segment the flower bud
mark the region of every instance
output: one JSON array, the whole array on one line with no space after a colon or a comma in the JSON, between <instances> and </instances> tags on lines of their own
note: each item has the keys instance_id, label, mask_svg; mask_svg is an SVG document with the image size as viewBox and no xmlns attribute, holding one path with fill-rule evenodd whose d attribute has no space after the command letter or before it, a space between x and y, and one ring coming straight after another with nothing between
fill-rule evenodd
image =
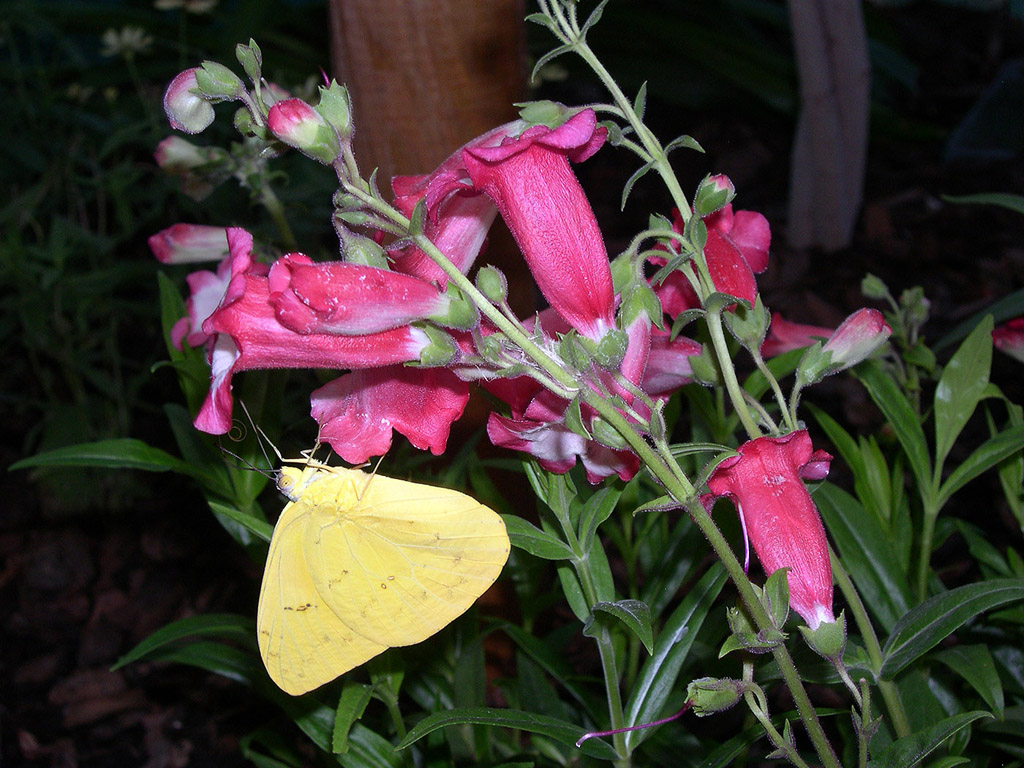
<instances>
[{"instance_id":1,"label":"flower bud","mask_svg":"<svg viewBox=\"0 0 1024 768\"><path fill-rule=\"evenodd\" d=\"M320 99L316 110L333 129L339 138L344 141L350 138L353 130L351 101L347 89L332 80L328 88L319 87Z\"/></svg>"},{"instance_id":2,"label":"flower bud","mask_svg":"<svg viewBox=\"0 0 1024 768\"><path fill-rule=\"evenodd\" d=\"M261 70L262 60L261 50L254 40L250 38L249 45L239 43L236 47L236 58L243 68L247 75L253 83L259 83L262 76Z\"/></svg>"},{"instance_id":3,"label":"flower bud","mask_svg":"<svg viewBox=\"0 0 1024 768\"><path fill-rule=\"evenodd\" d=\"M173 135L166 138L159 143L155 152L154 157L159 167L167 173L174 175L180 175L211 162L210 150L199 147L184 139Z\"/></svg>"},{"instance_id":4,"label":"flower bud","mask_svg":"<svg viewBox=\"0 0 1024 768\"><path fill-rule=\"evenodd\" d=\"M868 274L863 279L860 286L862 294L867 298L877 300L884 300L890 295L887 287L883 281L878 277L872 274Z\"/></svg>"},{"instance_id":5,"label":"flower bud","mask_svg":"<svg viewBox=\"0 0 1024 768\"><path fill-rule=\"evenodd\" d=\"M799 363L797 373L798 381L807 384L812 384L831 374L851 367L863 361L888 340L892 330L878 310L864 308L849 316L836 330L823 346L818 342L809 348Z\"/></svg>"},{"instance_id":6,"label":"flower bud","mask_svg":"<svg viewBox=\"0 0 1024 768\"><path fill-rule=\"evenodd\" d=\"M620 432L609 424L604 419L595 416L591 421L590 428L593 439L602 444L615 450L631 450L631 446L626 440Z\"/></svg>"},{"instance_id":7,"label":"flower bud","mask_svg":"<svg viewBox=\"0 0 1024 768\"><path fill-rule=\"evenodd\" d=\"M844 611L834 621L822 620L815 629L805 626L800 626L799 630L810 648L824 658L831 660L840 660L845 649L846 639L846 625Z\"/></svg>"},{"instance_id":8,"label":"flower bud","mask_svg":"<svg viewBox=\"0 0 1024 768\"><path fill-rule=\"evenodd\" d=\"M992 332L993 343L996 348L1019 361L1024 363L1024 317L1014 319L996 328Z\"/></svg>"},{"instance_id":9,"label":"flower bud","mask_svg":"<svg viewBox=\"0 0 1024 768\"><path fill-rule=\"evenodd\" d=\"M699 717L703 717L730 709L738 703L742 697L746 686L742 681L725 678L718 679L707 677L692 681L687 688L687 701L691 702L694 714Z\"/></svg>"},{"instance_id":10,"label":"flower bud","mask_svg":"<svg viewBox=\"0 0 1024 768\"><path fill-rule=\"evenodd\" d=\"M478 270L476 277L476 286L490 302L499 305L503 304L507 301L508 293L508 286L506 277L499 269L490 265L486 265Z\"/></svg>"},{"instance_id":11,"label":"flower bud","mask_svg":"<svg viewBox=\"0 0 1024 768\"><path fill-rule=\"evenodd\" d=\"M707 176L699 185L694 197L693 208L698 217L707 216L721 209L735 197L735 187L727 176L721 174Z\"/></svg>"},{"instance_id":12,"label":"flower bud","mask_svg":"<svg viewBox=\"0 0 1024 768\"><path fill-rule=\"evenodd\" d=\"M300 99L294 98L278 102L271 107L268 114L267 125L276 138L323 164L331 165L340 153L338 138L333 129L317 111Z\"/></svg>"},{"instance_id":13,"label":"flower bud","mask_svg":"<svg viewBox=\"0 0 1024 768\"><path fill-rule=\"evenodd\" d=\"M216 62L206 61L196 71L196 80L201 93L216 101L236 99L244 90L244 86L240 78L229 68Z\"/></svg>"},{"instance_id":14,"label":"flower bud","mask_svg":"<svg viewBox=\"0 0 1024 768\"><path fill-rule=\"evenodd\" d=\"M163 104L167 118L173 128L191 134L200 133L214 121L214 111L212 105L201 95L197 81L198 68L192 68L179 73L170 83L164 95Z\"/></svg>"},{"instance_id":15,"label":"flower bud","mask_svg":"<svg viewBox=\"0 0 1024 768\"><path fill-rule=\"evenodd\" d=\"M450 335L441 330L428 325L424 325L418 329L428 335L429 343L420 353L418 364L423 367L440 367L450 365L458 356L458 347Z\"/></svg>"}]
</instances>

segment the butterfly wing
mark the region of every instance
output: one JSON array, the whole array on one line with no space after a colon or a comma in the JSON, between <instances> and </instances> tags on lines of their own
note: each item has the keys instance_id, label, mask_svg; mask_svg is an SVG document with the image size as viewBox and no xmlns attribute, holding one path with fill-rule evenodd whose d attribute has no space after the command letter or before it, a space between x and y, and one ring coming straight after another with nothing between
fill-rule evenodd
<instances>
[{"instance_id":1,"label":"butterfly wing","mask_svg":"<svg viewBox=\"0 0 1024 768\"><path fill-rule=\"evenodd\" d=\"M286 505L274 530L264 573L257 616L258 642L262 658L270 676L281 689L292 695L302 694L328 682L385 650L387 645L374 642L352 630L320 596L306 561L304 543L311 520L311 507L301 499Z\"/></svg>"},{"instance_id":2,"label":"butterfly wing","mask_svg":"<svg viewBox=\"0 0 1024 768\"><path fill-rule=\"evenodd\" d=\"M351 509L337 517L322 505L313 510L306 531L305 551L310 573L324 601L340 619L369 642L389 646L412 645L430 637L467 610L497 578L509 554L509 541L502 519L493 511L460 492L379 476L368 478L364 473L346 469L364 479L347 487L362 487L358 498L349 500Z\"/></svg>"}]
</instances>

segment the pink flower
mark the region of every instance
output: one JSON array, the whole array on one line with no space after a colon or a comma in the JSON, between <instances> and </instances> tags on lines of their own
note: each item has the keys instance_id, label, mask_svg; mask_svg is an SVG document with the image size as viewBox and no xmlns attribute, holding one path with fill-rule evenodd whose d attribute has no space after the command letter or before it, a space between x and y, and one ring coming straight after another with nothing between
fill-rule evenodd
<instances>
[{"instance_id":1,"label":"pink flower","mask_svg":"<svg viewBox=\"0 0 1024 768\"><path fill-rule=\"evenodd\" d=\"M834 334L834 329L818 326L797 323L786 320L778 313L773 313L771 322L767 336L760 349L762 357L773 357L795 349L803 348L811 345L816 341L825 341Z\"/></svg>"},{"instance_id":2,"label":"pink flower","mask_svg":"<svg viewBox=\"0 0 1024 768\"><path fill-rule=\"evenodd\" d=\"M731 203L703 218L708 233L704 253L709 272L716 290L753 302L758 292L754 274L763 272L768 266L768 253L771 237L768 222L761 214L750 211L733 211ZM666 314L674 317L686 310L700 306L695 291L683 274L677 271L655 288ZM683 230L682 221L678 211L674 211L673 229L680 234ZM666 260L652 259L654 263L664 264Z\"/></svg>"},{"instance_id":3,"label":"pink flower","mask_svg":"<svg viewBox=\"0 0 1024 768\"><path fill-rule=\"evenodd\" d=\"M200 93L196 77L197 68L192 68L179 73L171 82L165 92L163 104L166 115L172 127L181 131L192 134L200 133L213 122L215 114L212 106Z\"/></svg>"},{"instance_id":4,"label":"pink flower","mask_svg":"<svg viewBox=\"0 0 1024 768\"><path fill-rule=\"evenodd\" d=\"M892 332L891 327L886 323L882 314L877 310L869 308L862 308L845 319L824 345L822 352L830 355L830 370L842 370L853 366L868 358L871 354L887 341Z\"/></svg>"},{"instance_id":5,"label":"pink flower","mask_svg":"<svg viewBox=\"0 0 1024 768\"><path fill-rule=\"evenodd\" d=\"M177 223L149 237L147 242L157 260L166 264L180 264L223 260L229 253L226 228L195 224Z\"/></svg>"},{"instance_id":6,"label":"pink flower","mask_svg":"<svg viewBox=\"0 0 1024 768\"><path fill-rule=\"evenodd\" d=\"M182 175L210 162L210 150L201 148L178 136L173 135L165 138L158 145L153 157L160 168L168 174L177 175Z\"/></svg>"},{"instance_id":7,"label":"pink flower","mask_svg":"<svg viewBox=\"0 0 1024 768\"><path fill-rule=\"evenodd\" d=\"M470 147L496 147L507 138L516 136L528 126L524 121L518 120L500 126L477 137L452 154L430 174L415 176L396 176L392 180L396 208L409 218L420 200L425 202L427 216L423 233L464 273L468 273L483 246L489 229L498 213L493 201L471 186L463 161L463 150ZM397 271L435 282L443 289L447 284L447 277L434 261L413 245L398 249L392 249L389 254Z\"/></svg>"},{"instance_id":8,"label":"pink flower","mask_svg":"<svg viewBox=\"0 0 1024 768\"><path fill-rule=\"evenodd\" d=\"M461 417L469 398L468 384L444 368L417 368L394 365L351 372L314 391L312 395L312 415L320 424L319 438L330 445L346 462L357 464L365 462L372 456L384 455L391 446L393 429L406 436L412 445L421 450L430 449L436 456L444 452L452 423Z\"/></svg>"},{"instance_id":9,"label":"pink flower","mask_svg":"<svg viewBox=\"0 0 1024 768\"><path fill-rule=\"evenodd\" d=\"M739 456L728 458L716 468L708 482L710 493L705 499L705 506L710 507L716 497L729 496L737 507L744 533L768 575L781 568L789 568L788 579L791 607L815 630L821 622L835 622L832 608L833 590L827 540L819 514L801 478L822 479L827 475L831 456L821 450L814 452L808 432L800 430L781 437L762 437L746 442L737 449Z\"/></svg>"},{"instance_id":10,"label":"pink flower","mask_svg":"<svg viewBox=\"0 0 1024 768\"><path fill-rule=\"evenodd\" d=\"M596 127L596 119L592 110L583 110L554 130L541 126L530 127L517 138L508 138L498 147L467 147L463 152L463 160L474 186L493 200L519 245L539 289L550 305L575 329L589 338L598 339L614 327L613 289L609 261L600 230L588 201L569 165L569 160L582 161L594 153L604 140L605 131Z\"/></svg>"},{"instance_id":11,"label":"pink flower","mask_svg":"<svg viewBox=\"0 0 1024 768\"><path fill-rule=\"evenodd\" d=\"M492 379L483 383L484 388L509 405L510 416L491 413L487 427L488 435L494 445L529 453L547 470L562 473L572 468L578 460L582 462L589 481L595 483L614 474L627 481L639 470L639 460L631 450L603 443L596 437L589 438L572 429L565 419L569 403L543 388L532 377L522 377ZM689 357L702 351L701 345L682 336L670 342L668 332L656 331L645 318L638 318L627 330L629 342L619 372L631 382L640 386L654 399L663 399L689 381ZM552 310L545 310L531 326L540 325L546 337L553 339L569 330L569 325ZM587 373L635 408L643 409L630 392L616 383L614 377L595 366ZM596 413L584 404L579 410L584 428L593 434Z\"/></svg>"},{"instance_id":12,"label":"pink flower","mask_svg":"<svg viewBox=\"0 0 1024 768\"><path fill-rule=\"evenodd\" d=\"M365 265L341 262L315 263L303 254L288 254L274 263L269 274L270 300L279 323L301 335L316 332L349 336L364 335L393 329L421 319L433 317L446 318L451 301L432 284L415 277Z\"/></svg>"},{"instance_id":13,"label":"pink flower","mask_svg":"<svg viewBox=\"0 0 1024 768\"><path fill-rule=\"evenodd\" d=\"M994 329L992 333L994 346L998 349L1024 363L1024 317L1014 319Z\"/></svg>"},{"instance_id":14,"label":"pink flower","mask_svg":"<svg viewBox=\"0 0 1024 768\"><path fill-rule=\"evenodd\" d=\"M230 228L227 235L231 252L228 284L218 306L202 324L202 332L214 339L210 352L211 370L211 390L196 419L195 426L200 430L221 435L230 429L232 408L231 385L232 376L239 371L261 368L311 368L344 369L383 366L416 360L431 341L426 334L409 326L361 336L343 336L321 333L300 334L280 324L270 300L269 280L262 265L254 265L251 258L252 238L245 230Z\"/></svg>"}]
</instances>

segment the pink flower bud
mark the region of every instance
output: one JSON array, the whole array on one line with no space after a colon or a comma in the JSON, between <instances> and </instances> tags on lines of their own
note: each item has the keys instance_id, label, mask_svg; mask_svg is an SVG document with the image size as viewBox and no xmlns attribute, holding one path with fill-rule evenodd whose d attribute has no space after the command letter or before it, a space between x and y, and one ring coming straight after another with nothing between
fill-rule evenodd
<instances>
[{"instance_id":1,"label":"pink flower bud","mask_svg":"<svg viewBox=\"0 0 1024 768\"><path fill-rule=\"evenodd\" d=\"M229 251L226 228L212 226L182 223L177 223L149 237L147 242L157 260L167 264L177 264L219 261L228 255Z\"/></svg>"},{"instance_id":2,"label":"pink flower bud","mask_svg":"<svg viewBox=\"0 0 1024 768\"><path fill-rule=\"evenodd\" d=\"M337 135L322 116L312 107L300 99L292 98L277 102L268 110L267 127L279 140L297 149L312 158L326 165L332 164L339 155L340 147Z\"/></svg>"},{"instance_id":3,"label":"pink flower bud","mask_svg":"<svg viewBox=\"0 0 1024 768\"><path fill-rule=\"evenodd\" d=\"M172 127L181 131L192 134L200 133L214 121L214 111L212 105L200 95L196 77L197 68L191 68L180 73L172 80L164 95L163 104L166 115Z\"/></svg>"},{"instance_id":4,"label":"pink flower bud","mask_svg":"<svg viewBox=\"0 0 1024 768\"><path fill-rule=\"evenodd\" d=\"M994 346L1001 351L1011 356L1020 362L1024 362L1024 316L1012 320L994 329L992 333Z\"/></svg>"},{"instance_id":5,"label":"pink flower bud","mask_svg":"<svg viewBox=\"0 0 1024 768\"><path fill-rule=\"evenodd\" d=\"M824 346L822 352L831 353L830 367L839 370L851 367L866 359L888 339L892 332L891 328L885 321L881 313L875 309L863 308L846 318Z\"/></svg>"}]
</instances>

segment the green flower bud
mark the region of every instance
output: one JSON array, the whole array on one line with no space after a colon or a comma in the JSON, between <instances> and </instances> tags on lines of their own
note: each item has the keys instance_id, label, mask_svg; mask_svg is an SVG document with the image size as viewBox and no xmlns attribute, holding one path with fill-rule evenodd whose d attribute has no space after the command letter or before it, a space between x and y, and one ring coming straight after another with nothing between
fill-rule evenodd
<instances>
[{"instance_id":1,"label":"green flower bud","mask_svg":"<svg viewBox=\"0 0 1024 768\"><path fill-rule=\"evenodd\" d=\"M822 657L831 660L840 660L845 649L846 639L846 625L844 612L841 613L834 622L822 622L813 630L806 626L800 626L799 630L809 647Z\"/></svg>"},{"instance_id":2,"label":"green flower bud","mask_svg":"<svg viewBox=\"0 0 1024 768\"><path fill-rule=\"evenodd\" d=\"M703 217L720 210L735 197L735 187L727 175L707 175L698 187L693 200L693 209L698 216Z\"/></svg>"},{"instance_id":3,"label":"green flower bud","mask_svg":"<svg viewBox=\"0 0 1024 768\"><path fill-rule=\"evenodd\" d=\"M236 58L250 79L254 83L259 83L262 76L261 72L262 56L259 46L251 38L248 45L239 43L236 47Z\"/></svg>"},{"instance_id":4,"label":"green flower bud","mask_svg":"<svg viewBox=\"0 0 1024 768\"><path fill-rule=\"evenodd\" d=\"M344 141L351 137L353 128L352 123L352 110L350 97L346 88L333 80L328 88L319 87L320 101L315 109L334 130L339 138Z\"/></svg>"},{"instance_id":5,"label":"green flower bud","mask_svg":"<svg viewBox=\"0 0 1024 768\"><path fill-rule=\"evenodd\" d=\"M427 334L431 343L421 351L418 363L423 367L441 367L449 365L457 358L459 351L457 345L450 335L441 330L429 325L418 326L421 331Z\"/></svg>"},{"instance_id":6,"label":"green flower bud","mask_svg":"<svg viewBox=\"0 0 1024 768\"><path fill-rule=\"evenodd\" d=\"M476 277L476 288L491 302L498 305L503 304L507 301L508 291L507 279L501 270L490 265L479 268Z\"/></svg>"},{"instance_id":7,"label":"green flower bud","mask_svg":"<svg viewBox=\"0 0 1024 768\"><path fill-rule=\"evenodd\" d=\"M699 717L703 717L730 709L740 701L745 690L745 686L742 681L725 678L718 679L707 677L692 681L687 688L687 701L691 702L693 713Z\"/></svg>"},{"instance_id":8,"label":"green flower bud","mask_svg":"<svg viewBox=\"0 0 1024 768\"><path fill-rule=\"evenodd\" d=\"M205 96L218 100L234 100L244 90L244 86L240 78L229 68L216 62L206 60L196 71L196 81L200 90Z\"/></svg>"}]
</instances>

